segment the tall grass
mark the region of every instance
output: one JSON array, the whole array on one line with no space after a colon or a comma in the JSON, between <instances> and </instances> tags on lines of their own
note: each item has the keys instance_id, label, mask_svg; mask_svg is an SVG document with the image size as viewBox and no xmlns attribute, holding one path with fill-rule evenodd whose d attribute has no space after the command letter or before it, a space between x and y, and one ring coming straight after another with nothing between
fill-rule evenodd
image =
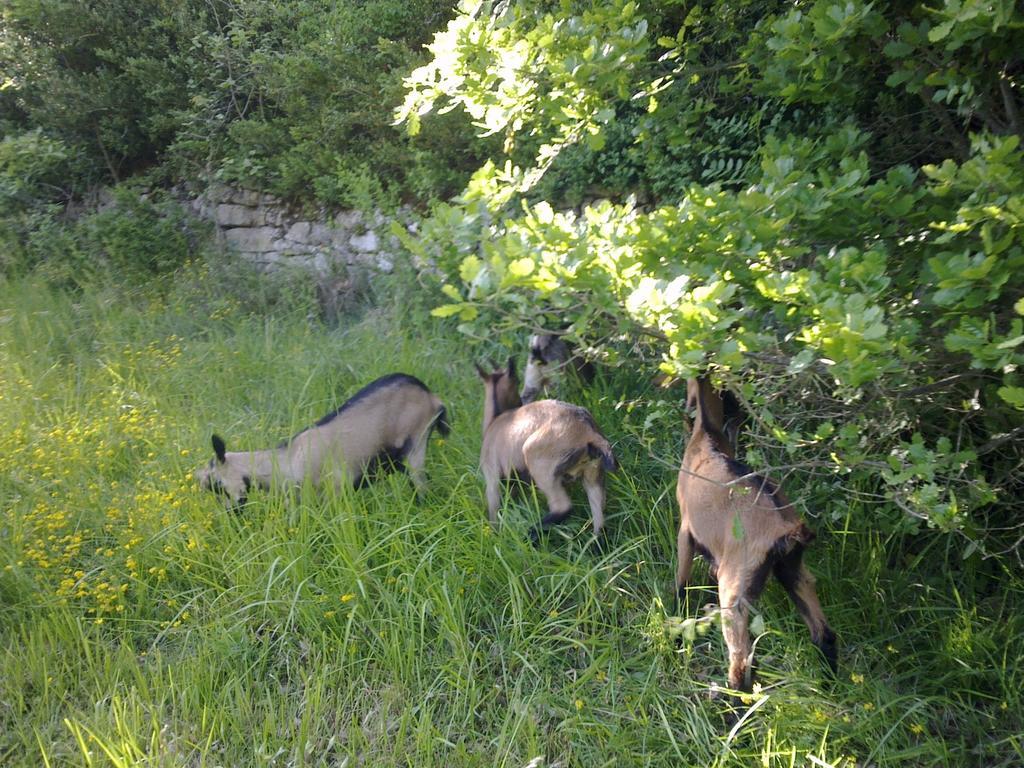
<instances>
[{"instance_id":1,"label":"tall grass","mask_svg":"<svg viewBox=\"0 0 1024 768\"><path fill-rule=\"evenodd\" d=\"M802 624L779 590L769 589L759 606L766 627L756 646L761 690L726 720L727 701L708 695L725 673L724 649L717 629L679 647L673 639L674 471L683 439L669 404L653 424L645 404L658 398L640 378L611 373L579 397L613 441L623 469L609 480L608 542L593 547L583 511L534 550L525 534L542 513L531 495L507 505L500 533L487 526L477 470L482 390L470 363L508 349L473 345L419 311L407 283L388 287L399 295L330 330L311 318L308 302L252 294L253 287L193 265L168 283L145 289L93 287L68 295L26 278L0 286L0 744L0 764L13 766L264 765L555 766L656 765L771 766L1020 765L1024 635L1020 574L973 568L945 550L942 539L890 540L860 526L857 506L830 530L819 520L820 538L809 554L828 616L841 637L841 676L830 683ZM263 448L309 424L369 380L392 370L420 376L447 402L455 426L451 437L428 448L429 494L418 504L405 477L395 475L364 491L300 495L260 494L238 515L226 511L189 481L192 469L208 458L214 428L236 449ZM684 610L696 617L713 593L693 589Z\"/></svg>"}]
</instances>

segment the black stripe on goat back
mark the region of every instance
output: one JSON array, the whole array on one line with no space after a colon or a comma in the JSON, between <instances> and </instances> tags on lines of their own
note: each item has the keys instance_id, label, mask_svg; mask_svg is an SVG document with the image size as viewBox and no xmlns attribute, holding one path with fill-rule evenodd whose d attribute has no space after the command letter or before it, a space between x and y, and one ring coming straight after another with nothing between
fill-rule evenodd
<instances>
[{"instance_id":1,"label":"black stripe on goat back","mask_svg":"<svg viewBox=\"0 0 1024 768\"><path fill-rule=\"evenodd\" d=\"M742 483L760 493L769 497L778 509L787 506L778 499L778 487L770 480L763 476L756 473L748 466L742 462L727 456L723 456L730 471L735 474L737 478L744 477Z\"/></svg>"},{"instance_id":2,"label":"black stripe on goat back","mask_svg":"<svg viewBox=\"0 0 1024 768\"><path fill-rule=\"evenodd\" d=\"M430 392L429 388L418 378L404 373L392 373L379 378L366 385L335 410L324 415L312 425L301 430L292 436L278 444L278 449L288 446L298 437L311 429L323 426L329 423L342 413L377 392L399 384L407 384L417 387L426 392Z\"/></svg>"},{"instance_id":3,"label":"black stripe on goat back","mask_svg":"<svg viewBox=\"0 0 1024 768\"><path fill-rule=\"evenodd\" d=\"M419 388L426 392L430 392L429 388L420 380L413 376L402 373L393 373L382 377L368 384L358 391L337 409L327 414L315 422L314 426L322 426L330 422L343 412L378 391L400 384L408 384Z\"/></svg>"}]
</instances>

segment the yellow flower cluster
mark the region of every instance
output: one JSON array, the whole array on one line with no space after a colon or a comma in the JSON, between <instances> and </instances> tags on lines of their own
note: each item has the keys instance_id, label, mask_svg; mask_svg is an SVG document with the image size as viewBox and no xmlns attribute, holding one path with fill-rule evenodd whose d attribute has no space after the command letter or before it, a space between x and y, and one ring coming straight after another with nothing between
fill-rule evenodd
<instances>
[{"instance_id":1,"label":"yellow flower cluster","mask_svg":"<svg viewBox=\"0 0 1024 768\"><path fill-rule=\"evenodd\" d=\"M175 441L168 429L169 419L137 389L136 378L142 370L166 370L176 365L182 354L182 339L171 336L143 347L128 347L112 352L110 359L57 380L47 377L36 382L22 375L0 375L0 395L15 423L0 432L0 471L19 489L11 505L0 512L2 523L13 533L9 542L13 556L4 569L19 571L59 604L74 606L98 623L126 612L133 586L143 580L160 583L177 567L190 568L178 555L198 553L213 518L183 522L182 502L191 492L191 480L177 469L178 453L165 449ZM81 392L101 392L93 399L82 398ZM163 469L170 458L174 471Z\"/></svg>"}]
</instances>

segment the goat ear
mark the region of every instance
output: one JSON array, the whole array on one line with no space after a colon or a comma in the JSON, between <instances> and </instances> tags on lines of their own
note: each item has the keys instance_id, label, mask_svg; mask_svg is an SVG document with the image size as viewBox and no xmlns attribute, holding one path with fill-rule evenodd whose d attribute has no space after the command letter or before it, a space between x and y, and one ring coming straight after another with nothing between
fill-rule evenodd
<instances>
[{"instance_id":1,"label":"goat ear","mask_svg":"<svg viewBox=\"0 0 1024 768\"><path fill-rule=\"evenodd\" d=\"M216 434L213 433L211 441L217 461L222 464L226 461L226 446L224 440Z\"/></svg>"},{"instance_id":2,"label":"goat ear","mask_svg":"<svg viewBox=\"0 0 1024 768\"><path fill-rule=\"evenodd\" d=\"M698 379L691 379L693 378L687 380L687 385L685 403L685 409L688 411L695 409L697 404L697 393L700 385Z\"/></svg>"},{"instance_id":3,"label":"goat ear","mask_svg":"<svg viewBox=\"0 0 1024 768\"><path fill-rule=\"evenodd\" d=\"M515 359L513 356L509 356L508 361L507 370L509 376L514 377L516 376L515 363Z\"/></svg>"},{"instance_id":4,"label":"goat ear","mask_svg":"<svg viewBox=\"0 0 1024 768\"><path fill-rule=\"evenodd\" d=\"M485 381L489 379L489 374L478 364L474 362L474 366L480 378Z\"/></svg>"}]
</instances>

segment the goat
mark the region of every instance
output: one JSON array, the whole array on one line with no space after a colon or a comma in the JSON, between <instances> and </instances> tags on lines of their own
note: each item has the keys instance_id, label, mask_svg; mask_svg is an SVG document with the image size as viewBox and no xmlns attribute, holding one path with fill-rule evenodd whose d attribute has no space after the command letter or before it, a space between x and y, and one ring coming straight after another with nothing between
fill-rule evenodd
<instances>
[{"instance_id":1,"label":"goat","mask_svg":"<svg viewBox=\"0 0 1024 768\"><path fill-rule=\"evenodd\" d=\"M272 449L248 452L227 452L224 440L215 434L211 437L215 457L194 473L201 487L223 496L228 507L244 505L251 487L268 488L273 478L298 486L308 478L315 487L327 482L339 487L347 482L360 489L380 470L386 472L407 462L417 494L425 490L424 465L428 438L434 426L442 436L450 431L445 405L418 378L396 372L378 379L360 390L336 410Z\"/></svg>"},{"instance_id":2,"label":"goat","mask_svg":"<svg viewBox=\"0 0 1024 768\"><path fill-rule=\"evenodd\" d=\"M728 388L715 389L715 395L721 400L722 408L722 419L720 430L727 438L734 454L738 448L739 436L742 429L748 420L748 416L741 403L740 399ZM674 388L680 380L669 374L663 372L656 375L654 382L659 388L665 389Z\"/></svg>"},{"instance_id":3,"label":"goat","mask_svg":"<svg viewBox=\"0 0 1024 768\"><path fill-rule=\"evenodd\" d=\"M523 403L529 403L536 399L539 394L546 391L552 373L569 367L581 381L588 383L593 380L595 374L593 365L579 356L571 345L555 334L536 334L529 337L529 354L524 377L524 385L521 395Z\"/></svg>"},{"instance_id":4,"label":"goat","mask_svg":"<svg viewBox=\"0 0 1024 768\"><path fill-rule=\"evenodd\" d=\"M480 456L480 464L485 480L489 520L495 527L501 502L501 482L512 477L532 482L546 498L549 512L530 533L535 544L541 531L564 521L571 511L572 504L565 487L567 481L582 479L591 512L595 537L600 535L604 523L605 471L615 471L617 465L609 442L600 431L587 409L554 400L542 400L523 405L517 390L514 360L510 358L506 369L488 373L477 364L476 369L484 384L483 439Z\"/></svg>"},{"instance_id":5,"label":"goat","mask_svg":"<svg viewBox=\"0 0 1024 768\"><path fill-rule=\"evenodd\" d=\"M688 380L687 407L696 410L691 438L686 446L678 478L677 497L680 509L676 587L681 599L688 584L695 550L710 562L712 577L717 578L724 635L729 654L729 685L733 690L751 691L750 663L752 652L748 626L750 604L758 598L770 573L774 573L794 603L834 675L836 671L836 637L823 614L815 588L815 580L802 561L805 546L815 538L813 532L806 527L786 497L777 487L735 459L730 443L723 434L724 404L706 378Z\"/></svg>"},{"instance_id":6,"label":"goat","mask_svg":"<svg viewBox=\"0 0 1024 768\"><path fill-rule=\"evenodd\" d=\"M571 344L556 334L533 334L529 338L529 352L521 398L524 403L532 402L539 394L546 393L553 374L567 369L580 381L587 384L593 381L595 374L594 366L579 355ZM747 420L747 416L739 400L734 393L727 389L717 391L724 404L722 430L727 436L734 450L737 446L740 432ZM662 373L654 377L654 383L663 388L671 386L678 380Z\"/></svg>"}]
</instances>

